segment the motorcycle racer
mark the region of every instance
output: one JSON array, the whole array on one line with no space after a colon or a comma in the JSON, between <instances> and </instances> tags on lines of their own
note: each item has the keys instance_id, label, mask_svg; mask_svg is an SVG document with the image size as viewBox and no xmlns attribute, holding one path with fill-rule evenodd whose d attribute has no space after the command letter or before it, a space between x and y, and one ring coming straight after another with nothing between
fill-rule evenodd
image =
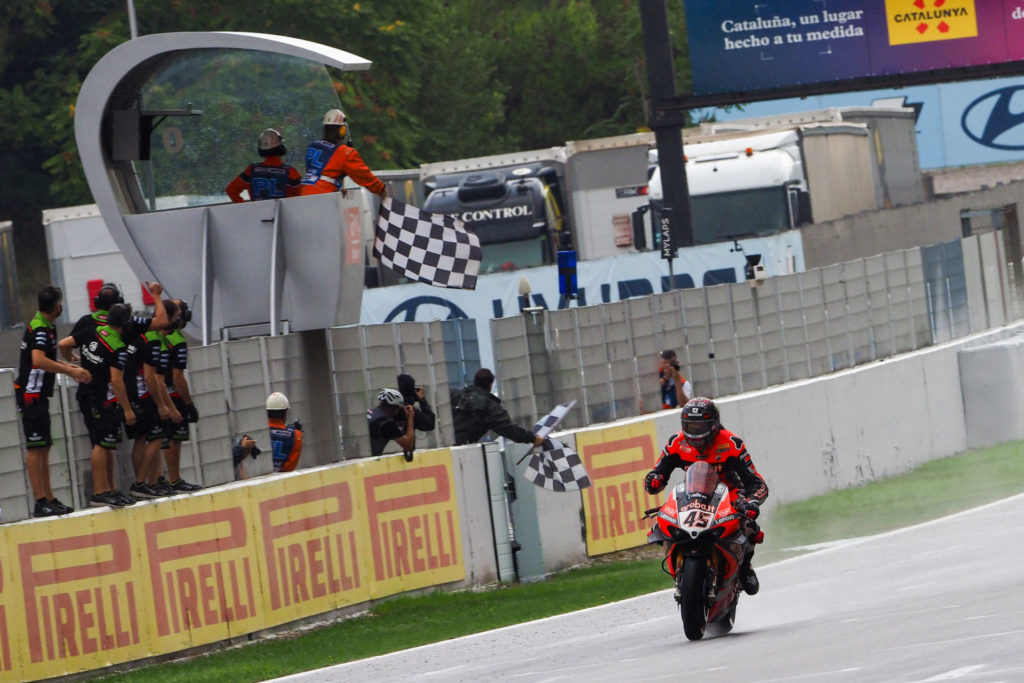
<instances>
[{"instance_id":1,"label":"motorcycle racer","mask_svg":"<svg viewBox=\"0 0 1024 683\"><path fill-rule=\"evenodd\" d=\"M768 497L768 488L763 478L756 469L742 439L721 425L719 410L712 400L702 397L695 397L684 404L681 415L682 431L670 438L654 468L646 475L644 485L647 492L653 495L663 490L673 470L680 467L684 470L697 461L705 461L712 466L729 489L735 509L748 518L752 527L748 537L760 540L763 536L754 521L760 513L760 506ZM750 543L739 573L740 582L745 592L751 595L758 593L759 583L751 564L755 546Z\"/></svg>"}]
</instances>

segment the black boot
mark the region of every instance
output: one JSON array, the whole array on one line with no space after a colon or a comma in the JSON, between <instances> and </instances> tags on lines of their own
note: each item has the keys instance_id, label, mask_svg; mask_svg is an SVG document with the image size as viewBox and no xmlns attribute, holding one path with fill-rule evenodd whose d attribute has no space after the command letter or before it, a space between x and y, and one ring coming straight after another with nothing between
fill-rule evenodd
<instances>
[{"instance_id":1,"label":"black boot","mask_svg":"<svg viewBox=\"0 0 1024 683\"><path fill-rule=\"evenodd\" d=\"M749 595L755 595L759 590L759 581L755 572L748 559L741 567L739 573L739 581L743 590Z\"/></svg>"}]
</instances>

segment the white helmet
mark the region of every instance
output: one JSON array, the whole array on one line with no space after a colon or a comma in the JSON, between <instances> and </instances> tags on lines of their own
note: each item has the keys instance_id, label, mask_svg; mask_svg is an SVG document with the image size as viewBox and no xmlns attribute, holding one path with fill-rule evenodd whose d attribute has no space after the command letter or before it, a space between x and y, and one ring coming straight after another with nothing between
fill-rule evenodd
<instances>
[{"instance_id":1,"label":"white helmet","mask_svg":"<svg viewBox=\"0 0 1024 683\"><path fill-rule=\"evenodd\" d=\"M383 388L378 395L378 401L383 404L401 408L405 405L404 399L401 393L394 389L390 388Z\"/></svg>"},{"instance_id":2,"label":"white helmet","mask_svg":"<svg viewBox=\"0 0 1024 683\"><path fill-rule=\"evenodd\" d=\"M339 109L332 109L327 111L324 117L322 125L337 125L335 126L347 125L347 118L344 112Z\"/></svg>"},{"instance_id":3,"label":"white helmet","mask_svg":"<svg viewBox=\"0 0 1024 683\"><path fill-rule=\"evenodd\" d=\"M262 132L259 138L258 145L258 149L261 151L273 150L283 145L283 139L279 131L269 128Z\"/></svg>"},{"instance_id":4,"label":"white helmet","mask_svg":"<svg viewBox=\"0 0 1024 683\"><path fill-rule=\"evenodd\" d=\"M288 410L290 405L286 395L280 392L274 392L267 398L266 405L266 410Z\"/></svg>"}]
</instances>

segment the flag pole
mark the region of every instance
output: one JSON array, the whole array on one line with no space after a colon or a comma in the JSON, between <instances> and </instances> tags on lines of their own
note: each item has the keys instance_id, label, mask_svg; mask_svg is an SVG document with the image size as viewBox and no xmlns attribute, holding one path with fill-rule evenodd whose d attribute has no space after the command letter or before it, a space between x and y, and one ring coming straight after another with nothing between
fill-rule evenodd
<instances>
[{"instance_id":1,"label":"flag pole","mask_svg":"<svg viewBox=\"0 0 1024 683\"><path fill-rule=\"evenodd\" d=\"M532 454L536 448L536 445L533 445L527 453L523 456L516 462L516 466L518 466L524 460Z\"/></svg>"}]
</instances>

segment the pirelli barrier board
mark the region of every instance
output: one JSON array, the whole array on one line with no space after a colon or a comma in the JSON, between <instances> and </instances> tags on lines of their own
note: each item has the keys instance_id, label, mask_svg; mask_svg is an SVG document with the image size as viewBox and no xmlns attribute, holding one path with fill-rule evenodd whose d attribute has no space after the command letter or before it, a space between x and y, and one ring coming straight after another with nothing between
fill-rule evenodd
<instances>
[{"instance_id":1,"label":"pirelli barrier board","mask_svg":"<svg viewBox=\"0 0 1024 683\"><path fill-rule=\"evenodd\" d=\"M418 451L412 464L399 457L363 461L208 491L128 508L77 513L69 517L35 520L0 526L0 681L43 679L172 652L219 641L392 594L465 579L466 573L450 450Z\"/></svg>"},{"instance_id":2,"label":"pirelli barrier board","mask_svg":"<svg viewBox=\"0 0 1024 683\"><path fill-rule=\"evenodd\" d=\"M592 556L636 547L645 543L648 525L643 521L643 510L661 505L664 495L650 496L643 489L643 478L656 462L660 451L653 420L645 420L624 425L583 431L576 433L577 450L593 484L582 491L587 555Z\"/></svg>"}]
</instances>

